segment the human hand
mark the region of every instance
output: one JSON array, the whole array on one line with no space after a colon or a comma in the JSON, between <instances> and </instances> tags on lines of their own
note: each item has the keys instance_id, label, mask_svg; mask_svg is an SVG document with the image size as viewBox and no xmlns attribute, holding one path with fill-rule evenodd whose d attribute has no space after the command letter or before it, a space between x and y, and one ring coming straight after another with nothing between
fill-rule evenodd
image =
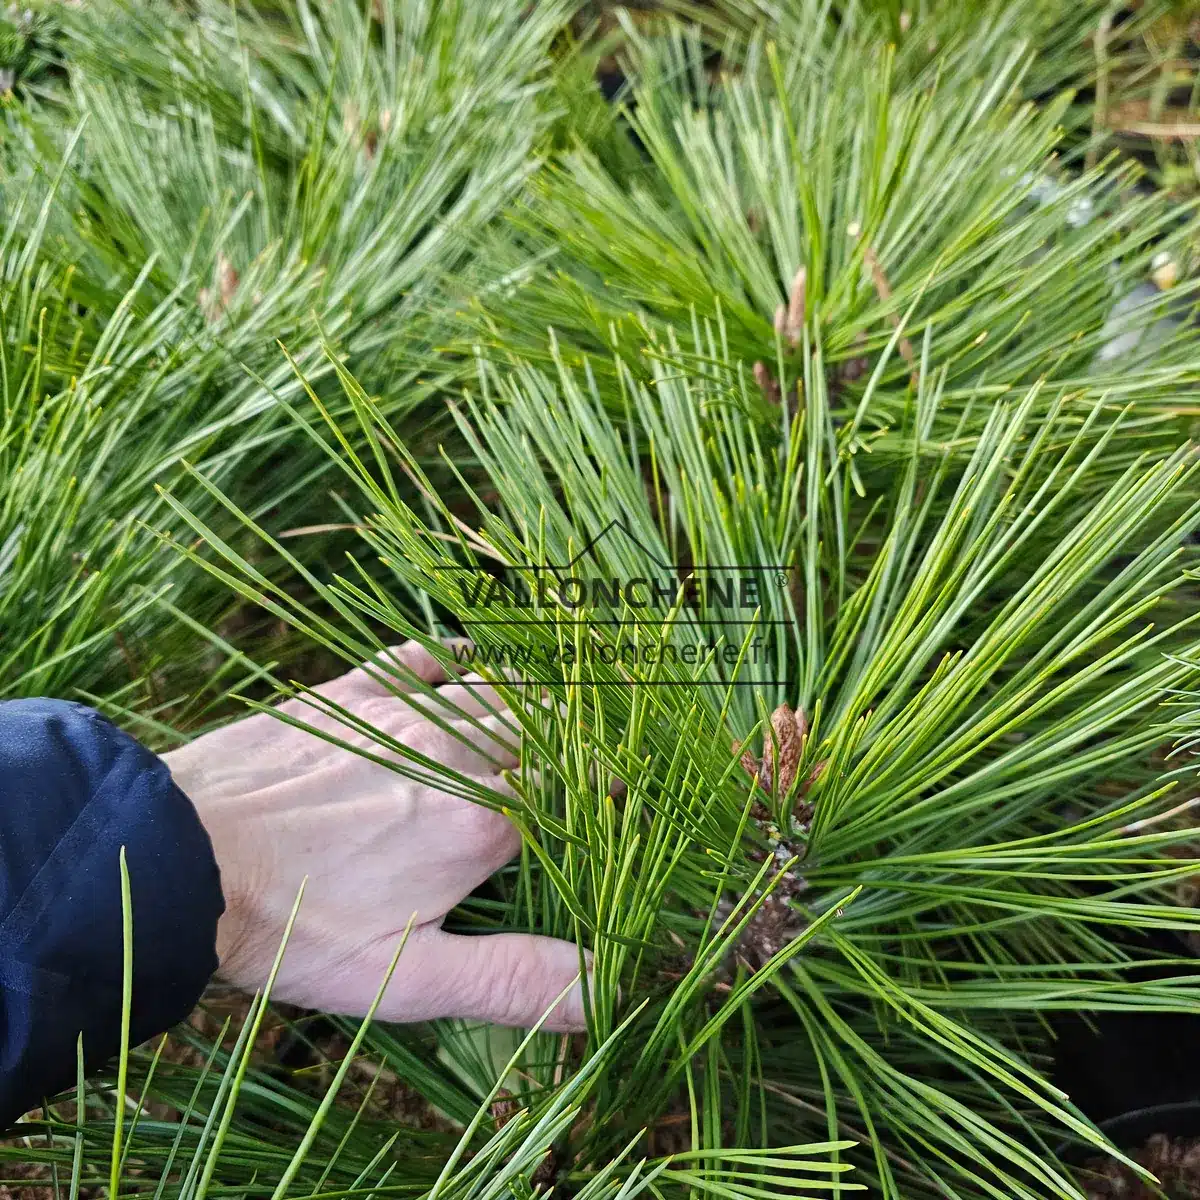
<instances>
[{"instance_id":1,"label":"human hand","mask_svg":"<svg viewBox=\"0 0 1200 1200\"><path fill-rule=\"evenodd\" d=\"M520 834L504 815L401 774L262 712L203 736L163 756L180 788L190 797L212 840L226 899L217 945L221 977L249 992L263 987L302 883L308 883L272 994L275 999L330 1012L359 1015L368 1011L412 914L414 925L377 1014L381 1020L404 1022L452 1016L530 1027L575 980L543 1028L561 1030L584 1028L579 949L569 942L522 933L454 936L441 928L446 913L520 851ZM387 689L378 677L358 668L314 691L380 732L496 793L512 794L500 771L517 766L514 735L494 690L474 676L447 683L443 668L423 647L410 642L389 654L479 723L456 718L423 696L413 698L460 733L462 741ZM382 758L397 760L399 755L301 700L288 700L279 711ZM392 670L394 688L410 691Z\"/></svg>"}]
</instances>

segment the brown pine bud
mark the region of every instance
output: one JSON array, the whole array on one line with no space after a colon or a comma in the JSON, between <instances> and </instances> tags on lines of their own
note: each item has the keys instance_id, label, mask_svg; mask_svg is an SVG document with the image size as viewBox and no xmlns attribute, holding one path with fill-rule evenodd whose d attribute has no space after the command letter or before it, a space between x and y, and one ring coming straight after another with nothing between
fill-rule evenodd
<instances>
[{"instance_id":1,"label":"brown pine bud","mask_svg":"<svg viewBox=\"0 0 1200 1200\"><path fill-rule=\"evenodd\" d=\"M239 274L224 253L220 253L217 258L216 275L222 309L227 309L233 299L239 284Z\"/></svg>"},{"instance_id":2,"label":"brown pine bud","mask_svg":"<svg viewBox=\"0 0 1200 1200\"><path fill-rule=\"evenodd\" d=\"M741 750L740 764L746 772L752 778L760 773L760 766L759 762L749 750L743 750L741 740L735 740L732 744L732 750L735 755Z\"/></svg>"},{"instance_id":3,"label":"brown pine bud","mask_svg":"<svg viewBox=\"0 0 1200 1200\"><path fill-rule=\"evenodd\" d=\"M778 706L771 718L772 742L771 760L773 768L771 775L780 795L786 795L795 781L804 741L795 710L785 703Z\"/></svg>"},{"instance_id":4,"label":"brown pine bud","mask_svg":"<svg viewBox=\"0 0 1200 1200\"><path fill-rule=\"evenodd\" d=\"M490 1111L496 1131L502 1128L520 1111L520 1104L510 1091L504 1088L500 1088L490 1106Z\"/></svg>"},{"instance_id":5,"label":"brown pine bud","mask_svg":"<svg viewBox=\"0 0 1200 1200\"><path fill-rule=\"evenodd\" d=\"M782 392L779 384L775 379L772 373L762 361L758 360L754 364L752 369L754 378L767 400L777 405L781 402Z\"/></svg>"},{"instance_id":6,"label":"brown pine bud","mask_svg":"<svg viewBox=\"0 0 1200 1200\"><path fill-rule=\"evenodd\" d=\"M560 1171L560 1163L558 1153L551 1147L530 1176L529 1182L532 1188L536 1191L543 1188L550 1189L554 1187Z\"/></svg>"},{"instance_id":7,"label":"brown pine bud","mask_svg":"<svg viewBox=\"0 0 1200 1200\"><path fill-rule=\"evenodd\" d=\"M781 332L793 347L799 343L804 329L806 302L806 267L800 266L795 274L791 288L783 326Z\"/></svg>"},{"instance_id":8,"label":"brown pine bud","mask_svg":"<svg viewBox=\"0 0 1200 1200\"><path fill-rule=\"evenodd\" d=\"M225 254L221 251L217 256L213 272L214 287L198 289L197 300L209 324L217 322L231 304L236 293L239 283L239 274Z\"/></svg>"}]
</instances>

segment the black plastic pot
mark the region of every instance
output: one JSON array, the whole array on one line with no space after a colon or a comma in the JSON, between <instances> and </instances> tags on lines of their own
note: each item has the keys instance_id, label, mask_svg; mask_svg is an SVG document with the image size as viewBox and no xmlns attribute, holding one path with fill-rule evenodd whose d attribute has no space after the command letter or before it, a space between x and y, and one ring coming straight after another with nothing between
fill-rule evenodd
<instances>
[{"instance_id":1,"label":"black plastic pot","mask_svg":"<svg viewBox=\"0 0 1200 1200\"><path fill-rule=\"evenodd\" d=\"M1052 1015L1054 1065L1050 1077L1091 1120L1100 1126L1134 1111L1200 1102L1200 1073L1195 1069L1200 1057L1200 1012L1125 1011L1082 1014L1063 1012ZM1200 960L1193 965L1180 960L1180 947L1172 931L1153 930L1140 937L1128 934L1122 939L1132 957L1146 960L1144 965L1125 970L1123 977L1131 983L1189 974L1189 968L1200 975Z\"/></svg>"},{"instance_id":2,"label":"black plastic pot","mask_svg":"<svg viewBox=\"0 0 1200 1200\"><path fill-rule=\"evenodd\" d=\"M1099 1124L1099 1128L1119 1150L1133 1155L1142 1148L1153 1135L1162 1134L1171 1139L1200 1139L1200 1101L1188 1102L1153 1106L1129 1111ZM1079 1169L1086 1163L1099 1157L1095 1148L1077 1143L1066 1143L1058 1147L1056 1152L1059 1159L1070 1168Z\"/></svg>"},{"instance_id":3,"label":"black plastic pot","mask_svg":"<svg viewBox=\"0 0 1200 1200\"><path fill-rule=\"evenodd\" d=\"M1056 1014L1052 1024L1055 1035L1055 1064L1050 1078L1099 1127L1137 1111L1179 1107L1200 1103L1200 1075L1195 1068L1200 1059L1200 1014L1148 1012L1109 1012L1093 1014L1090 1020L1071 1013Z\"/></svg>"},{"instance_id":4,"label":"black plastic pot","mask_svg":"<svg viewBox=\"0 0 1200 1200\"><path fill-rule=\"evenodd\" d=\"M1154 1134L1164 1134L1171 1138L1200 1138L1200 1101L1161 1105L1130 1111L1103 1123L1100 1128L1117 1147L1125 1151L1138 1149Z\"/></svg>"}]
</instances>

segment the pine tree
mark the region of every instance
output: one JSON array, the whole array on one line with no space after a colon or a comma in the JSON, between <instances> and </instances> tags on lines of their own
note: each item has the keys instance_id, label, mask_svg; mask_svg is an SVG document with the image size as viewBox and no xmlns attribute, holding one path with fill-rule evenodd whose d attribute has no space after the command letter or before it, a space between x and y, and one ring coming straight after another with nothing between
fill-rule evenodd
<instances>
[{"instance_id":1,"label":"pine tree","mask_svg":"<svg viewBox=\"0 0 1200 1200\"><path fill-rule=\"evenodd\" d=\"M77 693L117 706L148 736L171 737L164 722L195 727L204 715L187 697L205 687L219 702L246 644L206 653L194 625L230 634L248 625L259 656L297 651L269 633L253 610L229 613L229 597L160 554L148 530L166 513L154 488L178 485L181 463L196 465L257 515L270 514L279 529L308 529L325 506L325 463L293 429L282 407L299 393L281 342L321 387L320 336L331 338L364 381L387 385L389 415L410 414L406 435L434 445L449 424L432 394L431 348L452 316L444 278L471 253L471 236L495 216L536 164L535 149L555 110L542 96L549 42L561 27L564 10L551 3L526 21L512 5L380 5L377 16L350 2L269 12L113 2L56 10L56 52L67 72L4 111L0 208L3 213L5 396L9 505L0 536L6 555L32 561L30 578L7 573L2 598L7 693ZM339 558L338 533L301 541L312 564ZM43 510L54 531L38 533L29 518ZM77 603L73 589L87 575L89 603ZM60 603L70 618L37 623ZM70 504L69 522L47 506Z\"/></svg>"},{"instance_id":2,"label":"pine tree","mask_svg":"<svg viewBox=\"0 0 1200 1200\"><path fill-rule=\"evenodd\" d=\"M1078 164L1088 123L1060 92L1091 69L1077 38L1102 9L986 5L971 24L956 10L742 2L624 30L629 86L622 110L578 94L592 51L570 44L565 14L504 4L435 8L415 1L366 14L350 5L171 17L161 46L140 13L77 42L71 99L27 117L13 158L69 165L47 205L30 204L4 254L20 396L31 412L55 395L28 461L50 462L55 436L87 458L74 376L109 387L107 313L149 365L127 373L148 396L194 397L162 413L127 402L163 449L121 470L131 500L169 459L170 487L141 513L165 545L137 549L131 580L188 579L193 630L208 596L231 595L352 665L412 637L461 670L442 637L466 632L523 740L514 801L379 737L402 773L506 810L524 834L523 856L453 916L464 930L529 929L573 939L596 955L587 1037L341 1023L345 1047L323 1093L301 1073L280 1076L257 1047L268 1001L257 998L237 1038L189 1033L198 1066L144 1048L92 1083L87 1111L50 1110L31 1145L0 1157L54 1164L65 1187L107 1182L193 1200L219 1189L247 1195L603 1198L868 1194L890 1197L1080 1197L1062 1147L1106 1147L1082 1103L1048 1083L1056 1012L1195 1011L1200 989L1181 942L1200 918L1175 902L1186 877L1200 647L1194 586L1200 494L1191 431L1195 333L1183 320L1194 284L1174 282L1122 318L1132 349L1112 355L1112 305L1166 257L1187 277L1191 207L1138 191L1133 167ZM468 146L513 154L507 174L478 165L480 189L507 181L447 249L434 216L471 194L471 173L447 185L418 125L402 127L434 195L417 240L375 247L368 231L400 189L348 182L383 153L371 72L411 29L429 30L421 91L439 120L491 97ZM337 495L314 514L352 528L351 554L337 567L286 535L301 511L263 498L319 480ZM242 399L221 408L204 457L179 450L200 398L219 395L238 361L250 367ZM178 138L177 181L136 206L137 161ZM243 397L264 404L254 436L303 466L258 481ZM221 209L200 146L239 147L221 161L252 199ZM372 1097L399 1079L438 1119L398 1124ZM529 33L502 86L487 74L505 30ZM137 68L130 89L88 77L124 51ZM41 358L27 350L43 293L56 297ZM495 146L512 101L540 125ZM412 322L416 339L392 354L383 314ZM81 500L76 521L94 546L103 517ZM56 466L42 495L58 504L72 467ZM366 1061L373 1082L352 1100L351 1075ZM226 646L234 664L252 671L253 647ZM319 698L278 669L278 691ZM301 291L266 295L276 270ZM11 486L13 522L30 502Z\"/></svg>"}]
</instances>

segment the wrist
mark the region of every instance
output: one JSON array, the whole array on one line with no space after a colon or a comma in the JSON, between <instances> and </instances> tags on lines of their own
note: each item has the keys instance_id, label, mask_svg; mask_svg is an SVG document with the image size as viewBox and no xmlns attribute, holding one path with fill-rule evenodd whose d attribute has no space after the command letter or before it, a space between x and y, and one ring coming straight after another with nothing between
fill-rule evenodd
<instances>
[{"instance_id":1,"label":"wrist","mask_svg":"<svg viewBox=\"0 0 1200 1200\"><path fill-rule=\"evenodd\" d=\"M240 966L246 944L250 905L238 866L237 830L231 827L229 808L190 751L192 747L186 746L162 755L176 785L189 799L208 838L217 867L223 902L223 910L216 927L215 950L218 961L216 976L224 982L237 983L242 973Z\"/></svg>"}]
</instances>

